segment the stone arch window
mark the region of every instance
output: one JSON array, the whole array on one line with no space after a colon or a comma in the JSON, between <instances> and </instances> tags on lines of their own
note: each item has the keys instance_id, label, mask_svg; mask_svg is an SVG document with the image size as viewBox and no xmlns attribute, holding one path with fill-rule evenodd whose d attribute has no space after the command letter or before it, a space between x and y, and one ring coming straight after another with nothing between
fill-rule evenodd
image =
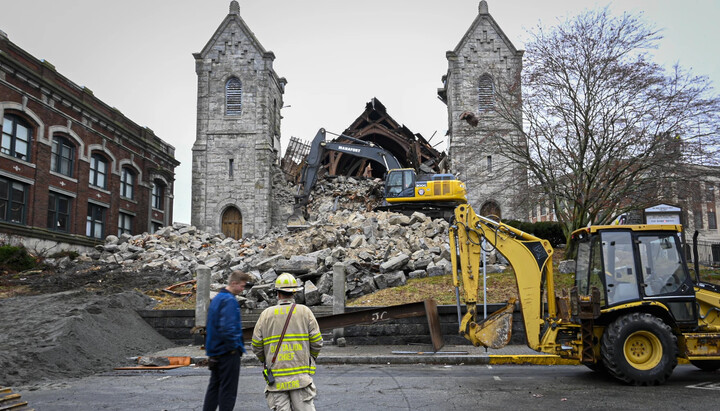
<instances>
[{"instance_id":1,"label":"stone arch window","mask_svg":"<svg viewBox=\"0 0 720 411\"><path fill-rule=\"evenodd\" d=\"M236 77L232 77L226 82L225 89L226 115L240 115L242 111L242 84L240 80Z\"/></svg>"},{"instance_id":2,"label":"stone arch window","mask_svg":"<svg viewBox=\"0 0 720 411\"><path fill-rule=\"evenodd\" d=\"M34 129L31 124L19 116L7 113L3 116L2 131L2 136L0 142L0 152L7 155L26 161L30 161L31 142Z\"/></svg>"},{"instance_id":3,"label":"stone arch window","mask_svg":"<svg viewBox=\"0 0 720 411\"><path fill-rule=\"evenodd\" d=\"M121 171L120 188L120 196L130 199L134 199L134 191L135 186L136 174L131 168L127 167L123 167Z\"/></svg>"},{"instance_id":4,"label":"stone arch window","mask_svg":"<svg viewBox=\"0 0 720 411\"><path fill-rule=\"evenodd\" d=\"M494 107L494 95L495 93L493 80L491 76L487 73L480 76L478 83L478 103L479 111L486 111Z\"/></svg>"},{"instance_id":5,"label":"stone arch window","mask_svg":"<svg viewBox=\"0 0 720 411\"><path fill-rule=\"evenodd\" d=\"M164 201L164 194L166 186L162 180L157 179L153 181L152 192L152 208L156 209L161 210L163 209Z\"/></svg>"},{"instance_id":6,"label":"stone arch window","mask_svg":"<svg viewBox=\"0 0 720 411\"><path fill-rule=\"evenodd\" d=\"M103 189L107 189L107 184L109 172L109 161L103 156L99 154L94 154L91 156L90 169L90 177L89 184Z\"/></svg>"},{"instance_id":7,"label":"stone arch window","mask_svg":"<svg viewBox=\"0 0 720 411\"><path fill-rule=\"evenodd\" d=\"M54 135L52 143L51 162L51 170L69 177L73 176L75 153L75 145L67 138L61 135Z\"/></svg>"}]
</instances>

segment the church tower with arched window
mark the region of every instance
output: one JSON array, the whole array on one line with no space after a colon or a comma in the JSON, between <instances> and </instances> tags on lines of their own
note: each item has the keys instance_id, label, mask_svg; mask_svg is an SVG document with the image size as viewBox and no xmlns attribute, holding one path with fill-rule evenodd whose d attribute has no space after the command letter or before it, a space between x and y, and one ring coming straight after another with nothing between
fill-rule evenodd
<instances>
[{"instance_id":1,"label":"church tower with arched window","mask_svg":"<svg viewBox=\"0 0 720 411\"><path fill-rule=\"evenodd\" d=\"M280 144L280 112L286 80L277 76L273 68L274 54L263 47L241 17L239 3L233 0L230 4L230 11L201 52L194 54L198 79L197 112L197 133L193 148L192 179L192 224L204 231L215 232L221 231L227 235L236 238L265 234L270 228L272 217L272 167L277 161Z\"/></svg>"},{"instance_id":2,"label":"church tower with arched window","mask_svg":"<svg viewBox=\"0 0 720 411\"><path fill-rule=\"evenodd\" d=\"M522 124L522 114L518 104L521 100L520 84L523 50L517 50L489 13L487 2L483 0L479 5L479 13L454 50L447 52L448 70L443 79L443 87L438 90L438 95L448 106L448 122L450 169L466 183L470 205L480 214L508 218L527 219L520 194L528 184L524 166L509 160L509 155L498 143L499 139L515 141L519 144L525 144L522 134L516 129L516 124ZM503 108L504 115L497 114L500 104ZM507 111L513 104L518 108Z\"/></svg>"}]
</instances>

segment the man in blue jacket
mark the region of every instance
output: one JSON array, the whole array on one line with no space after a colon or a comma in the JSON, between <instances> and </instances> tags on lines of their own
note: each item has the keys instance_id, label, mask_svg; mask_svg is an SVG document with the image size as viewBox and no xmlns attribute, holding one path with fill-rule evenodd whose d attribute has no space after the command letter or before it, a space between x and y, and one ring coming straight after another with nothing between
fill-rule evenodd
<instances>
[{"instance_id":1,"label":"man in blue jacket","mask_svg":"<svg viewBox=\"0 0 720 411\"><path fill-rule=\"evenodd\" d=\"M220 411L233 410L236 401L240 369L241 356L246 352L244 347L240 308L239 304L235 297L243 291L252 278L249 274L239 271L233 271L228 280L228 285L213 298L209 307L206 328L206 341L205 346L211 375L204 401L203 411L213 411L219 406Z\"/></svg>"}]
</instances>

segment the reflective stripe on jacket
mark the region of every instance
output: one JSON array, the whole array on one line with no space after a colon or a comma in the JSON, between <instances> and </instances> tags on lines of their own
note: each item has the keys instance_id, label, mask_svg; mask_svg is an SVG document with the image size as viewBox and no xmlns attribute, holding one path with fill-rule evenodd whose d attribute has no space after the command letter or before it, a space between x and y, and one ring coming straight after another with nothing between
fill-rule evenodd
<instances>
[{"instance_id":1,"label":"reflective stripe on jacket","mask_svg":"<svg viewBox=\"0 0 720 411\"><path fill-rule=\"evenodd\" d=\"M315 372L315 360L321 350L323 341L317 321L309 308L303 305L296 305L272 369L276 382L273 386L266 386L267 391L282 391L303 388L312 383L312 376ZM252 341L253 353L269 368L293 299L279 300L279 304L265 309L261 314L255 326Z\"/></svg>"}]
</instances>

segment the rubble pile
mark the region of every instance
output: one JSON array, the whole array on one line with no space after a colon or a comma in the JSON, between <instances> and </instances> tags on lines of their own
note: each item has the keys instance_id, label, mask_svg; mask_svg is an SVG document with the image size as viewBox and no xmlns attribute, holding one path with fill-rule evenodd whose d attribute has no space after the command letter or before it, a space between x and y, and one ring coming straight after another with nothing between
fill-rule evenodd
<instances>
[{"instance_id":1,"label":"rubble pile","mask_svg":"<svg viewBox=\"0 0 720 411\"><path fill-rule=\"evenodd\" d=\"M79 256L79 260L93 261L121 266L123 271L138 271L148 269L176 270L184 278L190 279L198 266L205 265L211 269L213 289L220 290L233 270L242 270L254 275L257 285L243 295L241 300L246 308L263 308L274 303L273 283L281 272L293 273L304 285L304 293L299 293L299 299L307 305L332 305L333 265L340 263L346 271L346 298L354 298L384 288L402 285L410 278L450 274L450 255L447 243L448 223L443 220L433 220L418 212L408 217L398 213L341 210L333 213L323 213L305 230L294 232L276 230L265 237L236 240L223 235L200 232L195 227L176 223L153 234L108 236L104 244L96 247L96 252Z\"/></svg>"},{"instance_id":2,"label":"rubble pile","mask_svg":"<svg viewBox=\"0 0 720 411\"><path fill-rule=\"evenodd\" d=\"M336 177L318 181L311 204L309 227L299 231L288 231L285 227L275 228L264 237L235 240L220 233L214 234L199 231L193 226L177 223L159 230L155 234L108 236L104 244L97 246L95 252L81 255L78 260L116 266L125 272L156 271L174 271L181 280L192 280L197 267L203 265L211 268L212 290L216 291L225 286L229 274L236 269L248 272L256 278L256 285L239 298L246 308L264 308L275 303L274 281L281 272L293 273L305 287L297 298L307 305L333 305L333 269L338 263L346 274L346 298L353 299L386 288L405 284L407 279L451 274L447 221L440 219L432 219L417 211L410 216L384 211L369 211L382 197L382 180Z\"/></svg>"},{"instance_id":3,"label":"rubble pile","mask_svg":"<svg viewBox=\"0 0 720 411\"><path fill-rule=\"evenodd\" d=\"M358 178L343 176L327 176L318 180L314 188L308 207L311 221L326 213L341 210L364 211L372 211L384 200L384 181L378 178L374 179Z\"/></svg>"},{"instance_id":4,"label":"rubble pile","mask_svg":"<svg viewBox=\"0 0 720 411\"><path fill-rule=\"evenodd\" d=\"M277 227L263 237L237 240L222 235L202 232L189 225L176 223L153 234L110 236L91 253L80 255L79 260L118 267L125 272L153 272L172 271L180 281L192 279L197 267L203 265L211 268L212 290L223 288L232 270L243 270L256 278L255 287L244 292L240 299L246 308L264 308L275 303L274 282L279 274L286 272L294 274L303 285L304 291L296 297L307 305L333 305L333 270L337 263L346 273L345 298L352 299L386 288L405 284L407 279L450 274L451 268L447 221L428 217L421 213L415 213L410 216L384 211L369 211L382 197L382 181L378 179L354 179L350 177L336 177L319 180L311 203L309 227L298 231L289 231L284 227Z\"/></svg>"}]
</instances>

